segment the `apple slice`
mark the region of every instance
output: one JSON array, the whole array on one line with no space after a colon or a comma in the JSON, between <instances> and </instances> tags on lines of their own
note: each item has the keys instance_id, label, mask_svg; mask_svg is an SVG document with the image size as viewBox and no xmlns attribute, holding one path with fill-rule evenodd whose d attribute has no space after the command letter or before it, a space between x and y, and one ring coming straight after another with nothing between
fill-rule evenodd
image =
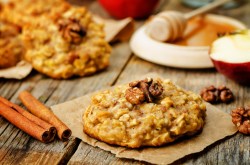
<instances>
[{"instance_id":1,"label":"apple slice","mask_svg":"<svg viewBox=\"0 0 250 165\"><path fill-rule=\"evenodd\" d=\"M242 84L249 85L250 85L250 29L248 30L243 30L228 34L225 35L219 38L213 42L211 48L210 52L210 56L214 65L218 72L222 73L223 74L227 77L233 80Z\"/></svg>"}]
</instances>

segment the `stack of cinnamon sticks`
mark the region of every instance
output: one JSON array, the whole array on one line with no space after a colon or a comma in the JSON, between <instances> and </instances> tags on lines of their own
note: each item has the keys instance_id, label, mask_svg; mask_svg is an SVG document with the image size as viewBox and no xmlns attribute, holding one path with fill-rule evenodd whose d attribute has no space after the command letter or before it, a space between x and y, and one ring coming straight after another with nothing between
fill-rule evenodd
<instances>
[{"instance_id":1,"label":"stack of cinnamon sticks","mask_svg":"<svg viewBox=\"0 0 250 165\"><path fill-rule=\"evenodd\" d=\"M2 116L14 125L22 130L31 136L45 143L52 142L57 134L60 139L64 141L68 140L71 135L71 130L46 107L27 91L24 91L19 94L19 97L22 102L27 108L30 112L27 111L15 104L0 96L0 115Z\"/></svg>"}]
</instances>

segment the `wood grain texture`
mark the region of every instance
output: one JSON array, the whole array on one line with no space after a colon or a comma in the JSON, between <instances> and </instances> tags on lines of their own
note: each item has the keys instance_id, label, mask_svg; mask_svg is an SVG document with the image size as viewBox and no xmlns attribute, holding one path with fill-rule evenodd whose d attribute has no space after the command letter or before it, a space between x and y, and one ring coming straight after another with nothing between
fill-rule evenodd
<instances>
[{"instance_id":1,"label":"wood grain texture","mask_svg":"<svg viewBox=\"0 0 250 165\"><path fill-rule=\"evenodd\" d=\"M68 80L54 80L37 73L35 73L28 78L22 81L10 81L2 80L6 82L0 87L1 95L17 104L21 104L17 98L20 91L26 90L30 91L33 95L41 101L46 103L47 106L53 105L71 99L81 96L85 94L113 84L129 59L130 59L131 53L127 43L113 45L113 51L111 57L111 64L108 69L93 76L82 78L75 78ZM80 142L77 138L71 138L66 144L58 140L47 145L35 140L14 126L10 124L0 116L0 164L65 164L70 158L75 151Z\"/></svg>"},{"instance_id":2,"label":"wood grain texture","mask_svg":"<svg viewBox=\"0 0 250 165\"><path fill-rule=\"evenodd\" d=\"M25 79L21 81L0 79L0 95L10 100L15 103L20 104L20 102L17 98L20 91L27 90L48 106L64 102L94 91L119 83L122 83L141 75L151 72L155 72L166 78L170 79L183 88L199 93L202 88L212 84L216 86L224 84L231 88L236 97L234 102L230 104L219 104L215 106L228 113L235 107L250 104L250 87L241 86L218 73L213 69L189 70L183 69L179 69L156 65L131 55L128 43L119 43L112 46L113 50L111 58L111 64L108 69L95 75L82 78L75 78L68 80L54 80L40 74L35 71ZM122 165L128 165L132 164L139 165L148 163L133 160L116 158L113 154L88 145L73 137L69 141L65 143L58 140L49 144L44 144L35 140L12 125L0 116L0 164L33 164L68 164L73 165L84 164L97 165L101 164ZM220 141L210 146L200 153L190 155L174 163L175 164L227 164L231 165L240 164L247 165L250 161L250 152L249 154L250 142L249 137L238 133L234 136ZM242 21L250 28L250 2L243 6L230 10L217 10L216 13L230 16L238 19ZM82 1L76 0L70 0L70 2L79 5L87 5L92 12L108 17L110 16L100 7L97 1L89 0ZM186 12L192 10L184 6L180 5L179 1L171 0L164 6L162 6L162 10L176 10Z\"/></svg>"}]
</instances>

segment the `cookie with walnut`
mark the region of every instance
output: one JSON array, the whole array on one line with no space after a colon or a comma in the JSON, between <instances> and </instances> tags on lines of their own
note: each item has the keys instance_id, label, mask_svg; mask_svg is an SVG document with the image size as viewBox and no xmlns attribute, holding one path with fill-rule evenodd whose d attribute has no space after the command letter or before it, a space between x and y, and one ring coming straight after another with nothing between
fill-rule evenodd
<instances>
[{"instance_id":1,"label":"cookie with walnut","mask_svg":"<svg viewBox=\"0 0 250 165\"><path fill-rule=\"evenodd\" d=\"M65 79L74 76L84 76L93 74L108 67L109 63L109 58L111 51L109 44L104 39L105 35L103 29L103 25L95 23L90 12L89 13L85 7L71 7L66 11L57 15L52 19L51 17L43 16L39 18L39 22L35 22L31 24L24 26L23 31L22 38L27 49L25 56L25 59L31 63L36 70L53 78L61 78Z\"/></svg>"},{"instance_id":2,"label":"cookie with walnut","mask_svg":"<svg viewBox=\"0 0 250 165\"><path fill-rule=\"evenodd\" d=\"M7 22L1 21L0 22L0 69L7 68L14 66L21 60L24 53L24 48L22 44L21 40L19 36L21 31L21 28L18 26Z\"/></svg>"},{"instance_id":3,"label":"cookie with walnut","mask_svg":"<svg viewBox=\"0 0 250 165\"><path fill-rule=\"evenodd\" d=\"M102 91L97 93L92 96L91 103L85 111L83 117L84 132L90 136L106 143L114 145L123 146L131 148L137 148L145 146L160 146L174 141L183 136L191 136L201 131L205 123L206 107L200 96L189 91L187 91L173 84L171 81L167 80L156 79L146 78L148 79L133 82L129 84L116 87L114 89Z\"/></svg>"}]
</instances>

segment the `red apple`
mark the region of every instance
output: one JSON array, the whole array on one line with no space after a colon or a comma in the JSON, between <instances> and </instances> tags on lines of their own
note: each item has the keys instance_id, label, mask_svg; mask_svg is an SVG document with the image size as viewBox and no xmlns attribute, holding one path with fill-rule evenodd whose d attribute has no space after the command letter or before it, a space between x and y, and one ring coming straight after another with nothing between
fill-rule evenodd
<instances>
[{"instance_id":1,"label":"red apple","mask_svg":"<svg viewBox=\"0 0 250 165\"><path fill-rule=\"evenodd\" d=\"M108 11L110 15L114 16L116 18L120 19L128 17L137 18L143 18L149 16L152 12L156 6L158 4L159 0L99 0L99 3Z\"/></svg>"},{"instance_id":2,"label":"red apple","mask_svg":"<svg viewBox=\"0 0 250 165\"><path fill-rule=\"evenodd\" d=\"M237 82L250 86L250 29L248 30L244 30L226 35L215 40L212 45L211 48L210 56L216 69L227 77Z\"/></svg>"}]
</instances>

